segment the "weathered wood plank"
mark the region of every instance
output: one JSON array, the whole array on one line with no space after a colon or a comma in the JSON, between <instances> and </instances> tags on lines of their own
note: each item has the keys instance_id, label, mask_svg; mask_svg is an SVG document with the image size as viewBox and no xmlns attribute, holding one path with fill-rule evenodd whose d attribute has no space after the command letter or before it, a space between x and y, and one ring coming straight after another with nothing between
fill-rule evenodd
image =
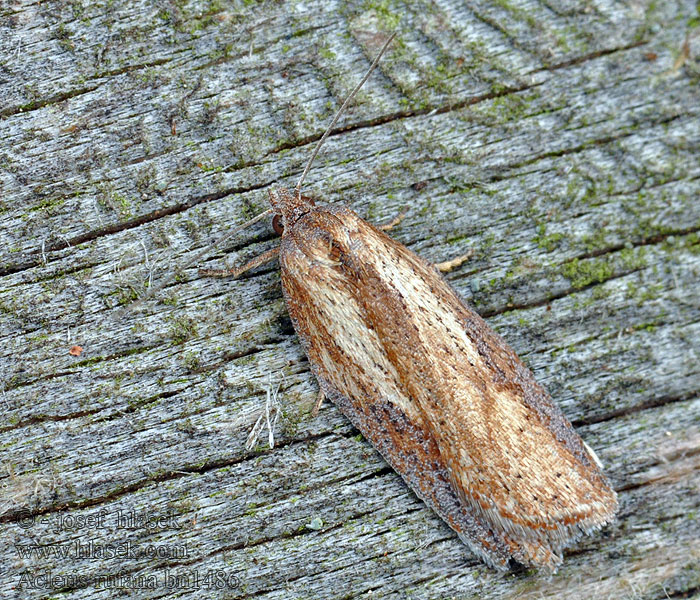
<instances>
[{"instance_id":1,"label":"weathered wood plank","mask_svg":"<svg viewBox=\"0 0 700 600\"><path fill-rule=\"evenodd\" d=\"M121 574L139 598L199 594L214 598L343 598L367 595L390 598L690 597L700 591L700 461L700 296L700 102L700 16L693 2L334 2L53 2L0 4L0 329L1 343L0 500L2 595L20 598L111 597L97 582ZM317 419L309 414L317 389L288 320L274 264L232 281L203 279L193 267L137 310L118 313L114 307L131 301L244 219L266 208L266 187L293 184L331 115L394 27L400 37L325 146L308 179L306 192L326 202L343 202L376 223L408 211L391 235L434 262L474 250L473 258L447 277L526 360L604 462L622 502L619 521L570 550L558 574L498 575L480 564L441 521L421 504L334 407L326 404ZM276 243L267 223L213 250L207 265L238 264ZM281 413L271 451L264 432L252 453L245 450L247 436L276 386ZM162 527L119 528L118 514L165 518ZM130 542L134 554L120 557L93 556L100 547ZM201 578L168 589L167 576L196 574ZM221 589L207 589L206 573L230 576ZM31 544L54 545L39 557ZM84 347L79 358L68 354L74 343ZM76 542L94 545L76 557ZM50 572L54 581L31 579Z\"/></svg>"}]
</instances>

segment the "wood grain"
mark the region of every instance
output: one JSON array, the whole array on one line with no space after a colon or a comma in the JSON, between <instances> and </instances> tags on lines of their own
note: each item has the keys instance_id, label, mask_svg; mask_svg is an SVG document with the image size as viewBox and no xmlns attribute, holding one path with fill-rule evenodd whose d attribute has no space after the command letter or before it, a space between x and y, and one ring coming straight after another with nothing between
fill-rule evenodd
<instances>
[{"instance_id":1,"label":"wood grain","mask_svg":"<svg viewBox=\"0 0 700 600\"><path fill-rule=\"evenodd\" d=\"M700 592L700 451L700 299L700 201L700 30L695 2L476 1L466 2L104 2L27 0L0 4L0 378L0 476L1 594L11 598L107 598L115 592L99 588L100 577L131 576L137 598L199 594L213 598L472 598L688 598ZM198 251L267 206L267 187L293 184L331 115L362 74L383 41L375 32L398 28L397 44L361 92L308 175L305 193L325 202L342 202L376 224L408 212L390 234L428 260L440 262L474 250L472 258L447 276L455 288L525 360L603 462L622 503L618 522L569 551L558 574L500 575L479 564L452 532L418 500L330 403L312 418L317 389L285 311L274 262L235 281L200 278L195 268L181 269ZM260 225L210 254L208 268L240 264L275 244L270 224ZM281 415L271 450L264 433L255 452L245 451L246 437L278 384ZM116 312L174 269L179 279L133 311ZM160 527L118 528L117 515L164 517ZM136 555L118 558L95 557L95 547L130 542ZM167 588L166 575L200 575L197 585ZM223 589L205 589L204 576L220 572L230 576ZM54 554L21 553L29 544L57 544ZM22 582L48 572L58 579L31 589ZM93 556L75 557L75 541L93 544ZM98 528L76 519L104 514Z\"/></svg>"}]
</instances>

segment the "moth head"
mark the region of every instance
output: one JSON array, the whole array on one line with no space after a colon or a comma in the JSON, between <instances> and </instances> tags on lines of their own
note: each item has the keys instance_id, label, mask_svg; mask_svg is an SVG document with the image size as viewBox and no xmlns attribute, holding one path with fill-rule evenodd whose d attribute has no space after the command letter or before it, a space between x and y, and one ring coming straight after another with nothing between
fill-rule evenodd
<instances>
[{"instance_id":1,"label":"moth head","mask_svg":"<svg viewBox=\"0 0 700 600\"><path fill-rule=\"evenodd\" d=\"M269 200L273 209L277 214L273 220L273 227L278 234L281 234L284 229L294 224L298 219L312 210L315 204L312 199L285 188L269 189Z\"/></svg>"}]
</instances>

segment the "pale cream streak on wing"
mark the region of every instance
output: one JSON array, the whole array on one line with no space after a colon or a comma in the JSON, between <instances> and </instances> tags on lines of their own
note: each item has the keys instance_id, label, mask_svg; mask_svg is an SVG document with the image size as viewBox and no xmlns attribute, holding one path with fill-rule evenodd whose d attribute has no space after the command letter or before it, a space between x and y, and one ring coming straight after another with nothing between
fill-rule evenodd
<instances>
[{"instance_id":1,"label":"pale cream streak on wing","mask_svg":"<svg viewBox=\"0 0 700 600\"><path fill-rule=\"evenodd\" d=\"M312 337L313 348L317 358L339 392L359 403L366 400L354 382L360 379L371 382L377 386L380 397L395 404L411 418L419 417L414 404L409 401L394 383L398 378L395 368L388 360L383 347L375 331L366 327L361 309L352 295L346 278L332 267L331 261L324 260L322 256L316 258L315 264L311 264L303 252L291 251L285 258L288 276L293 276L302 281L314 306L306 306L307 310L314 310L315 319L307 319L308 326L314 329L317 335ZM328 333L342 350L353 361L340 363L324 349L323 344L313 343L322 338L324 332Z\"/></svg>"},{"instance_id":2,"label":"pale cream streak on wing","mask_svg":"<svg viewBox=\"0 0 700 600\"><path fill-rule=\"evenodd\" d=\"M566 447L556 440L552 432L542 425L529 407L512 394L490 387L486 396L471 382L473 377L492 378L492 373L467 335L458 315L430 290L446 285L439 276L428 271L405 250L385 243L380 234L362 222L358 227L364 246L355 244L359 260L373 265L386 281L401 293L408 306L407 313L421 316L415 321L427 355L431 356L436 381L450 382L450 394L440 398L437 405L434 398L417 398L428 422L435 425L443 415L450 415L434 432L440 448L452 471L474 508L486 514L514 535L535 538L540 535L528 531L529 527L552 523L572 517L579 519L588 515L595 504L587 501L597 496L594 484L586 478ZM525 530L504 516L497 506L504 507L521 520ZM433 343L437 338L447 350ZM553 539L561 539L561 533L553 533ZM454 378L455 369L464 376Z\"/></svg>"}]
</instances>

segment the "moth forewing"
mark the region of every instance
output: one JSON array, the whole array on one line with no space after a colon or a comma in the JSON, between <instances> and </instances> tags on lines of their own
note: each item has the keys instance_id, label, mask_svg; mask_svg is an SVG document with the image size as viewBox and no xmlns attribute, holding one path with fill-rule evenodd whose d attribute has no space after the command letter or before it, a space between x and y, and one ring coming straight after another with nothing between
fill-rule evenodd
<instances>
[{"instance_id":1,"label":"moth forewing","mask_svg":"<svg viewBox=\"0 0 700 600\"><path fill-rule=\"evenodd\" d=\"M581 534L611 521L616 509L616 495L571 425L508 345L462 302L433 267L343 206L319 206L282 188L270 193L271 206L280 213L284 227L279 256L284 294L290 316L323 393L336 404L414 490L430 506L488 563L505 569L512 558L523 564L553 568L561 562L561 551Z\"/></svg>"}]
</instances>

